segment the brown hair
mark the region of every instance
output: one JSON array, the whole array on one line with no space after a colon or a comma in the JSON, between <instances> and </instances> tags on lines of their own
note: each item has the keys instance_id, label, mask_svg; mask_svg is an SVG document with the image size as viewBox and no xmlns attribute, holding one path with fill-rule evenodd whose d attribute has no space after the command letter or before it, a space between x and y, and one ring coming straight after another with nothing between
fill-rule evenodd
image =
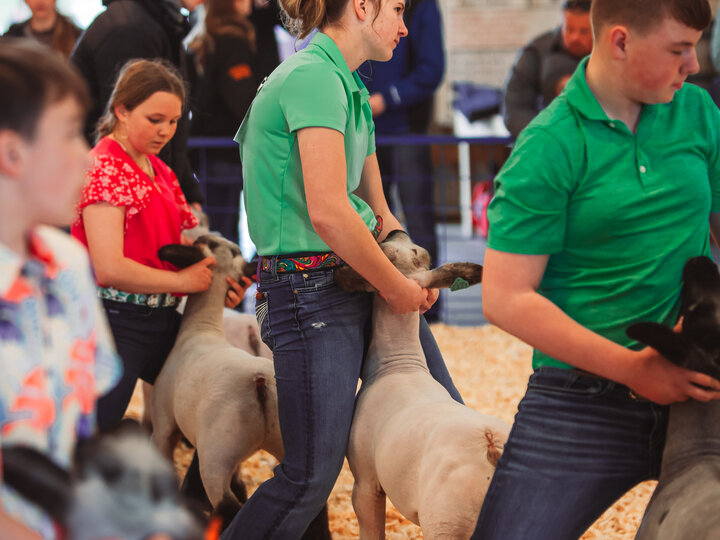
<instances>
[{"instance_id":1,"label":"brown hair","mask_svg":"<svg viewBox=\"0 0 720 540\"><path fill-rule=\"evenodd\" d=\"M195 54L196 64L200 72L204 71L206 54L213 52L215 47L214 37L222 35L228 35L237 36L248 41L253 52L255 52L255 31L253 26L246 16L239 14L235 8L235 0L204 0L203 4L206 12L204 23L205 30L193 40L189 47Z\"/></svg>"},{"instance_id":2,"label":"brown hair","mask_svg":"<svg viewBox=\"0 0 720 540\"><path fill-rule=\"evenodd\" d=\"M663 21L668 16L691 28L702 31L711 23L712 13L708 0L593 0L591 10L591 18L594 34L596 38L603 27L613 24L622 24L641 33L647 32Z\"/></svg>"},{"instance_id":3,"label":"brown hair","mask_svg":"<svg viewBox=\"0 0 720 540\"><path fill-rule=\"evenodd\" d=\"M281 5L284 25L294 35L301 39L310 34L314 28L320 28L338 21L341 17L349 0L279 0ZM382 0L369 0L376 6L380 6Z\"/></svg>"},{"instance_id":4,"label":"brown hair","mask_svg":"<svg viewBox=\"0 0 720 540\"><path fill-rule=\"evenodd\" d=\"M74 98L83 109L87 110L90 102L87 87L79 73L62 58L43 45L26 38L3 38L0 42L0 130L8 129L17 132L29 141L34 138L38 121L47 106L57 103L68 97Z\"/></svg>"},{"instance_id":5,"label":"brown hair","mask_svg":"<svg viewBox=\"0 0 720 540\"><path fill-rule=\"evenodd\" d=\"M98 122L96 133L96 140L112 133L118 122L115 112L116 107L122 105L130 112L157 92L166 92L176 95L184 104L185 98L185 87L181 77L174 66L163 60L157 59L153 60L135 59L127 62L121 69L104 113Z\"/></svg>"}]
</instances>

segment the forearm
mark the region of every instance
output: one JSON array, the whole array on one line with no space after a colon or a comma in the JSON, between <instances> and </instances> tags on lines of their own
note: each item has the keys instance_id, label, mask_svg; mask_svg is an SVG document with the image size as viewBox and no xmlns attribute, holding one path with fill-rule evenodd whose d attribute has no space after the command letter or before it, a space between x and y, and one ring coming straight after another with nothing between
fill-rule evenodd
<instances>
[{"instance_id":1,"label":"forearm","mask_svg":"<svg viewBox=\"0 0 720 540\"><path fill-rule=\"evenodd\" d=\"M634 358L636 353L601 336L576 322L553 303L535 291L528 291L506 294L483 290L483 304L486 317L492 323L553 358L583 370L626 384L634 367Z\"/></svg>"},{"instance_id":2,"label":"forearm","mask_svg":"<svg viewBox=\"0 0 720 540\"><path fill-rule=\"evenodd\" d=\"M103 286L109 286L130 293L142 293L146 294L176 292L183 292L177 272L149 267L126 257L123 257L103 264L95 265L98 283Z\"/></svg>"},{"instance_id":3,"label":"forearm","mask_svg":"<svg viewBox=\"0 0 720 540\"><path fill-rule=\"evenodd\" d=\"M323 241L341 258L367 280L380 292L402 286L406 278L396 269L382 251L360 216L348 204L337 207L328 207L321 215L311 216L314 228ZM390 219L384 221L383 236L389 231L402 228L397 220L388 211L387 215Z\"/></svg>"}]
</instances>

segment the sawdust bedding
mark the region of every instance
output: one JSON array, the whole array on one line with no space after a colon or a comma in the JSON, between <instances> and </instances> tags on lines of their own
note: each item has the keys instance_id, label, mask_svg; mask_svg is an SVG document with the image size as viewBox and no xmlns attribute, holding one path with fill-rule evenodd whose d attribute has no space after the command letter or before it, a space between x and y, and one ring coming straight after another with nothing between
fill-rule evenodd
<instances>
[{"instance_id":1,"label":"sawdust bedding","mask_svg":"<svg viewBox=\"0 0 720 540\"><path fill-rule=\"evenodd\" d=\"M524 392L530 369L531 348L508 334L492 326L461 328L437 324L432 329L456 385L469 406L512 423L518 403ZM656 482L647 482L638 486L613 505L583 536L582 540L633 539ZM346 463L329 499L330 528L336 540L358 538L358 527L351 503L353 478ZM250 494L261 483L272 475L276 460L267 453L259 452L244 463L243 477ZM388 501L386 516L386 536L389 540L422 539L420 528L404 519ZM181 446L175 451L175 462L179 474L183 474L190 462L191 452ZM137 418L142 410L142 394L138 386L128 412Z\"/></svg>"}]
</instances>

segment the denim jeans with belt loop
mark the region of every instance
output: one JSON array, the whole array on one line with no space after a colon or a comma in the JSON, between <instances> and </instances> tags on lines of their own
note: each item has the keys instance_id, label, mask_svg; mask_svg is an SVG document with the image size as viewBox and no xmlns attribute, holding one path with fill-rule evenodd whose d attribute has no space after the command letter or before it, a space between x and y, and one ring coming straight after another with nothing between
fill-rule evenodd
<instances>
[{"instance_id":1,"label":"denim jeans with belt loop","mask_svg":"<svg viewBox=\"0 0 720 540\"><path fill-rule=\"evenodd\" d=\"M300 538L308 525L323 507L341 470L346 452L354 409L356 389L369 339L372 308L372 293L349 293L341 290L334 281L334 268L325 268L293 273L278 273L274 259L271 272L259 271L259 279L256 312L263 340L273 351L278 397L279 417L285 451L284 458L274 471L274 476L262 484L243 507L222 535L222 539L269 539L290 540ZM454 386L428 326L423 320L420 329L421 339L431 373L460 402L460 396Z\"/></svg>"},{"instance_id":2,"label":"denim jeans with belt loop","mask_svg":"<svg viewBox=\"0 0 720 540\"><path fill-rule=\"evenodd\" d=\"M576 540L609 506L640 481L658 478L667 427L668 408L633 397L627 387L609 380L572 370L542 366L531 375L525 396L520 403L510 435L490 486L473 536L473 540Z\"/></svg>"}]
</instances>

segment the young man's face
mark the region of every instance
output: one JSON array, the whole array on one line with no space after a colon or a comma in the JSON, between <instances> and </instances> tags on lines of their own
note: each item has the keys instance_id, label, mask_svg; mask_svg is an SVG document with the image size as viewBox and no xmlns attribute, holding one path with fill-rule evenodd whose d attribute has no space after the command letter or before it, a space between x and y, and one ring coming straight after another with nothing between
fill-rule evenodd
<instances>
[{"instance_id":1,"label":"young man's face","mask_svg":"<svg viewBox=\"0 0 720 540\"><path fill-rule=\"evenodd\" d=\"M574 10L565 10L563 13L563 22L561 32L564 46L567 51L577 58L581 58L589 54L592 50L593 42L590 14L586 12Z\"/></svg>"},{"instance_id":2,"label":"young man's face","mask_svg":"<svg viewBox=\"0 0 720 540\"><path fill-rule=\"evenodd\" d=\"M24 198L32 222L61 226L70 225L76 217L76 206L90 165L89 148L83 135L83 110L74 98L68 97L47 107L37 123L35 138L23 144L24 166L21 181Z\"/></svg>"},{"instance_id":3,"label":"young man's face","mask_svg":"<svg viewBox=\"0 0 720 540\"><path fill-rule=\"evenodd\" d=\"M649 104L671 102L675 92L681 88L688 75L699 72L699 67L695 47L701 38L702 32L686 26L672 18L666 18L663 22L643 36L632 34L627 42L627 58L624 75L628 85L628 94L635 102Z\"/></svg>"}]
</instances>

